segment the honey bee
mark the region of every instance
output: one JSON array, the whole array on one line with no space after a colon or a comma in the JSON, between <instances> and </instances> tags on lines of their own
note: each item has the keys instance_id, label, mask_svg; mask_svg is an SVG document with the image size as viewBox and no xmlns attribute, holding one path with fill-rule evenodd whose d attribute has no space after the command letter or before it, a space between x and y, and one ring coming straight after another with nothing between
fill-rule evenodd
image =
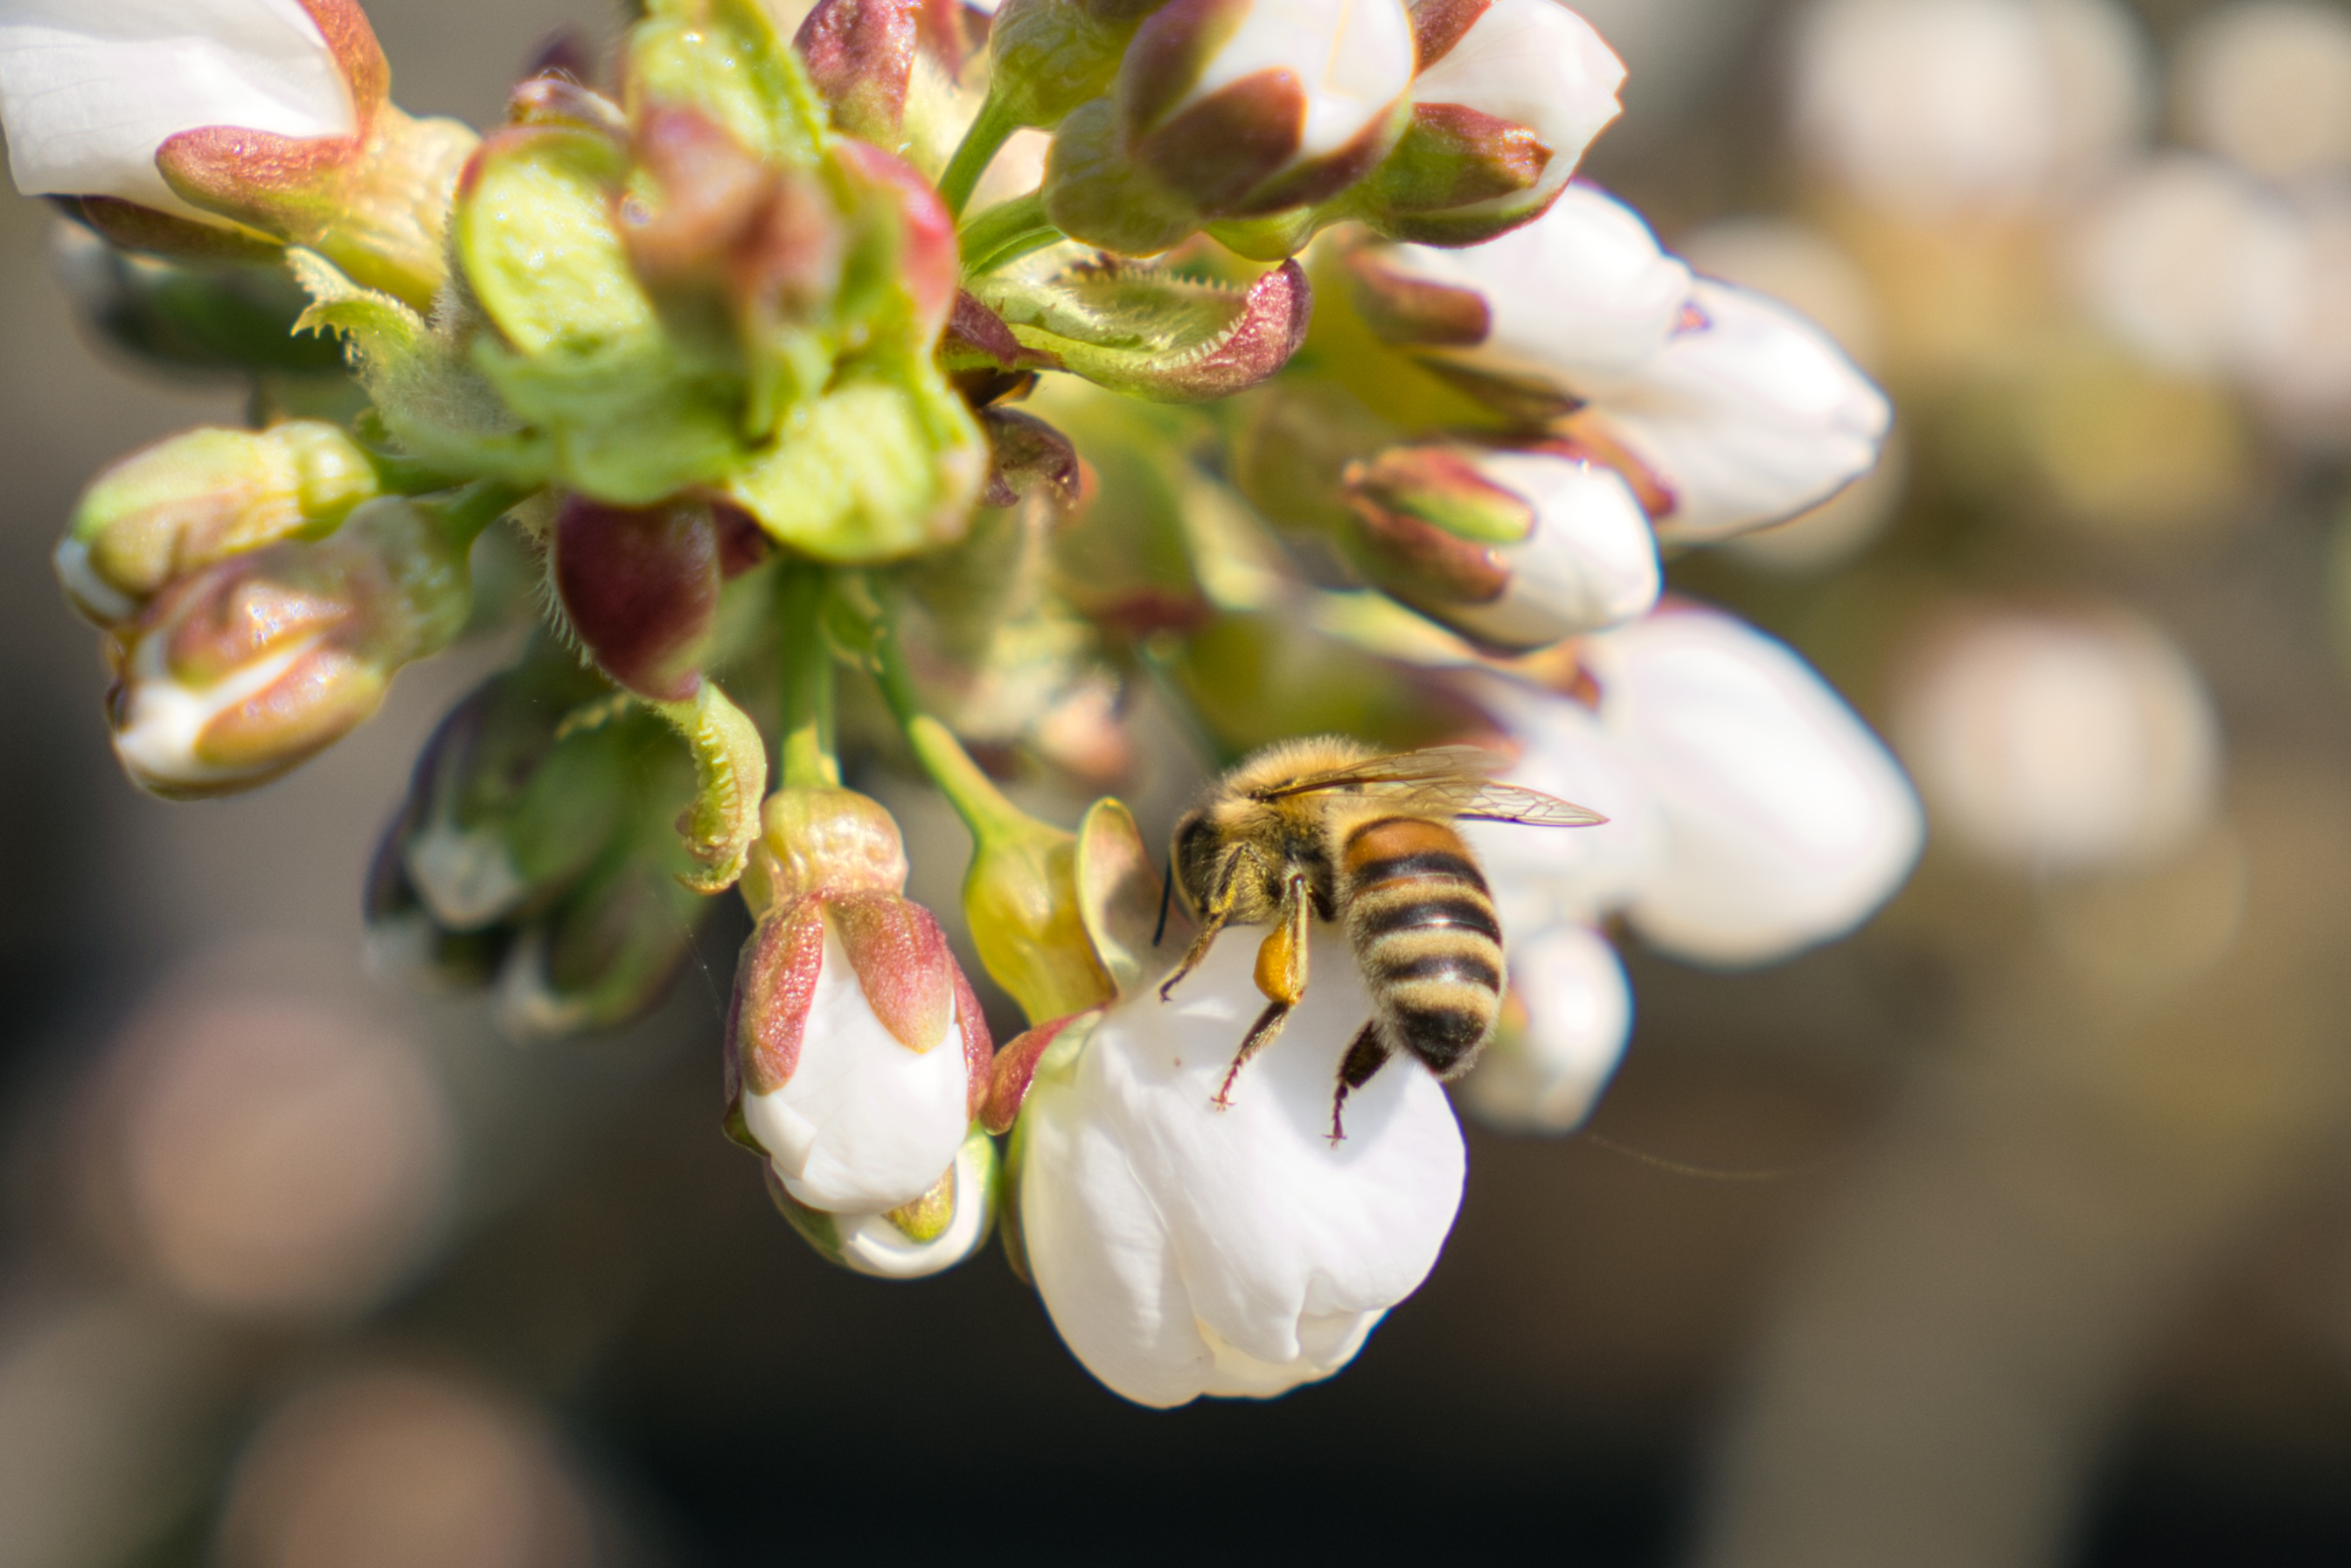
<instances>
[{"instance_id":1,"label":"honey bee","mask_svg":"<svg viewBox=\"0 0 2351 1568\"><path fill-rule=\"evenodd\" d=\"M1505 957L1497 909L1474 856L1451 822L1465 819L1570 827L1604 823L1602 815L1533 790L1491 782L1506 760L1472 747L1450 746L1384 755L1344 737L1317 737L1266 747L1227 774L1175 827L1169 880L1200 924L1196 939L1159 992L1163 1000L1205 957L1227 924L1270 924L1256 961L1255 982L1270 1002L1245 1037L1214 1100L1221 1108L1241 1067L1276 1037L1307 990L1310 919L1342 922L1373 1002L1373 1014L1343 1054L1335 1085L1331 1138L1342 1139L1343 1102L1396 1053L1409 1053L1442 1081L1467 1072L1494 1030L1505 981Z\"/></svg>"}]
</instances>

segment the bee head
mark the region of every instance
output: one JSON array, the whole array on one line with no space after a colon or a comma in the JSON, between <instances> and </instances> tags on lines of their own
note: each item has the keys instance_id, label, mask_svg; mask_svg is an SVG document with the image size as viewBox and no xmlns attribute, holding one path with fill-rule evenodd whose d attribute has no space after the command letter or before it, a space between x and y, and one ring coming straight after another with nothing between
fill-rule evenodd
<instances>
[{"instance_id":1,"label":"bee head","mask_svg":"<svg viewBox=\"0 0 2351 1568\"><path fill-rule=\"evenodd\" d=\"M1188 913L1198 919L1213 879L1217 846L1217 836L1205 808L1196 808L1180 818L1171 840L1171 867L1173 882Z\"/></svg>"}]
</instances>

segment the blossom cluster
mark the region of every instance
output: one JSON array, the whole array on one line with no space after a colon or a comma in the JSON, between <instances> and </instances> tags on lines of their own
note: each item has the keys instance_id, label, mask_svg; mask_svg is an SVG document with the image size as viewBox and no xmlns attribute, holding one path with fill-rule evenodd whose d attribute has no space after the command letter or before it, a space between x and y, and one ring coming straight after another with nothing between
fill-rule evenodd
<instances>
[{"instance_id":1,"label":"blossom cluster","mask_svg":"<svg viewBox=\"0 0 2351 1568\"><path fill-rule=\"evenodd\" d=\"M137 784L178 797L266 784L368 720L398 670L500 616L542 622L428 742L365 893L381 956L445 981L491 988L510 1032L551 1036L626 1023L656 1002L725 890L751 913L722 1046L726 1133L757 1156L784 1217L827 1258L883 1278L935 1273L998 1237L1086 1367L1140 1403L1274 1394L1339 1369L1434 1265L1462 1196L1465 1147L1446 1091L1406 1062L1355 1088L1343 1141L1328 1137L1331 1085L1375 1001L1330 920L1298 945L1314 977L1282 1036L1230 1087L1232 1055L1270 981L1238 938L1217 944L1171 998L1158 856L1120 801L1096 797L1071 830L1022 810L1008 780L1081 796L1335 731L1395 753L1465 741L1494 748L1496 781L1581 803L1609 820L1574 831L1469 824L1508 940L1509 998L1464 1103L1499 1127L1562 1131L1582 1121L1625 1046L1632 1002L1610 929L1703 964L1763 963L1851 929L1903 879L1921 833L1908 784L1856 715L1785 646L1664 589L1665 560L1822 504L1876 462L1888 404L1822 330L1765 296L1698 275L1575 165L1615 110L1623 68L1593 27L1554 0L1008 0L993 11L904 0L826 0L795 19L758 0L649 0L609 62L566 45L527 74L490 131L405 116L356 0L200 0L152 22L0 0L0 105L19 189L59 198L70 270L91 326L140 355L249 380L256 428L188 431L117 462L85 491L55 557L68 599L105 634L115 750ZM972 841L960 911L908 898L909 843L863 783L914 773L954 806ZM505 607L475 583L502 546L538 587ZM1029 1025L998 1049L989 997Z\"/></svg>"}]
</instances>

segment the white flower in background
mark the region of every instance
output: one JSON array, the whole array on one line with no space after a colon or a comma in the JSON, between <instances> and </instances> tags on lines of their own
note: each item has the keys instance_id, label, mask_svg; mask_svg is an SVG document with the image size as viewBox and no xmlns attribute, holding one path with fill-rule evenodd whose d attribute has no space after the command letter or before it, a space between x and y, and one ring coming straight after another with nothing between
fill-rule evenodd
<instances>
[{"instance_id":1,"label":"white flower in background","mask_svg":"<svg viewBox=\"0 0 2351 1568\"><path fill-rule=\"evenodd\" d=\"M156 150L173 134L222 124L294 137L350 136L357 127L350 90L318 24L298 0L10 0L0 11L0 122L5 122L13 180L25 194L110 195L198 221L220 223L173 194L156 169Z\"/></svg>"},{"instance_id":2,"label":"white flower in background","mask_svg":"<svg viewBox=\"0 0 2351 1568\"><path fill-rule=\"evenodd\" d=\"M1094 1376L1125 1397L1154 1407L1181 1405L1204 1395L1268 1397L1335 1372L1354 1355L1383 1313L1415 1291L1433 1266L1458 1209L1466 1168L1461 1135L1442 1087L1413 1061L1394 1060L1346 1101L1346 1138L1328 1139L1338 1064L1370 1008L1344 938L1324 927L1312 939L1311 987L1280 1037L1241 1070L1224 1111L1212 1103L1238 1045L1264 1002L1251 981L1257 945L1247 928L1230 930L1166 1002L1149 986L1109 1012L1069 1063L1045 1059L1020 1114L1018 1138L1019 1220L1029 1270L1061 1336Z\"/></svg>"},{"instance_id":3,"label":"white flower in background","mask_svg":"<svg viewBox=\"0 0 2351 1568\"><path fill-rule=\"evenodd\" d=\"M1508 206L1515 210L1535 207L1566 183L1593 139L1620 113L1616 94L1625 74L1624 66L1588 21L1553 0L1492 0L1441 57L1420 71L1410 86L1415 106L1452 105L1531 130L1552 155L1532 190L1493 198L1462 212Z\"/></svg>"},{"instance_id":4,"label":"white flower in background","mask_svg":"<svg viewBox=\"0 0 2351 1568\"><path fill-rule=\"evenodd\" d=\"M2194 669L2159 631L2137 617L2112 610L2067 615L1998 609L1971 615L1930 644L1899 699L1896 734L1941 826L1976 854L2024 867L2059 871L2110 867L2158 858L2193 839L2217 810L2220 753L2217 719Z\"/></svg>"},{"instance_id":5,"label":"white flower in background","mask_svg":"<svg viewBox=\"0 0 2351 1568\"><path fill-rule=\"evenodd\" d=\"M2088 213L2074 244L2076 277L2089 307L2109 330L2157 365L2186 374L2233 372L2284 335L2285 310L2294 275L2300 236L2289 204L2219 160L2185 153L2148 161L2130 172Z\"/></svg>"},{"instance_id":6,"label":"white flower in background","mask_svg":"<svg viewBox=\"0 0 2351 1568\"><path fill-rule=\"evenodd\" d=\"M2291 0L2264 0L2259 3L2211 7L2201 12L2182 36L2174 55L2174 74L2180 119L2189 139L2266 179L2289 180L2351 168L2351 18L2337 5Z\"/></svg>"},{"instance_id":7,"label":"white flower in background","mask_svg":"<svg viewBox=\"0 0 2351 1568\"><path fill-rule=\"evenodd\" d=\"M1406 244L1378 252L1378 268L1415 281L1468 291L1482 298L1488 325L1480 341L1446 352L1446 359L1472 369L1539 380L1573 391L1579 377L1631 372L1656 353L1679 324L1692 286L1688 267L1663 252L1645 221L1633 209L1593 186L1571 184L1543 216L1484 244L1458 249Z\"/></svg>"},{"instance_id":8,"label":"white flower in background","mask_svg":"<svg viewBox=\"0 0 2351 1568\"><path fill-rule=\"evenodd\" d=\"M2294 238L2289 263L2262 323L2267 330L2252 347L2243 368L2245 381L2274 421L2293 436L2322 450L2340 450L2351 438L2351 188L2338 182L2301 194L2294 203Z\"/></svg>"},{"instance_id":9,"label":"white flower in background","mask_svg":"<svg viewBox=\"0 0 2351 1568\"><path fill-rule=\"evenodd\" d=\"M1658 825L1658 863L1626 910L1635 929L1661 951L1695 961L1735 966L1768 962L1851 930L1899 886L1916 859L1924 829L1917 803L1898 765L1838 695L1786 647L1719 612L1672 606L1634 625L1589 639L1584 659L1601 692L1601 726L1646 782Z\"/></svg>"},{"instance_id":10,"label":"white flower in background","mask_svg":"<svg viewBox=\"0 0 2351 1568\"><path fill-rule=\"evenodd\" d=\"M1523 933L1513 931L1510 948L1510 1001L1498 1036L1460 1086L1460 1099L1479 1120L1502 1132L1570 1132L1583 1123L1622 1058L1632 1023L1633 998L1622 963L1607 939L1588 926L1570 924Z\"/></svg>"},{"instance_id":11,"label":"white flower in background","mask_svg":"<svg viewBox=\"0 0 2351 1568\"><path fill-rule=\"evenodd\" d=\"M2111 164L2141 134L2151 95L2144 43L2131 16L2110 0L1822 0L1802 20L1796 38L1792 105L1797 136L1813 159L1865 200L1898 215L1933 219L1972 208L2010 209L2039 202L2076 188Z\"/></svg>"},{"instance_id":12,"label":"white flower in background","mask_svg":"<svg viewBox=\"0 0 2351 1568\"><path fill-rule=\"evenodd\" d=\"M1637 371L1611 384L1589 383L1590 420L1639 458L1671 496L1671 506L1656 521L1659 538L1686 543L1717 540L1787 517L1826 500L1874 465L1893 415L1886 397L1824 334L1792 311L1761 295L1700 279L1689 296L1689 322Z\"/></svg>"}]
</instances>

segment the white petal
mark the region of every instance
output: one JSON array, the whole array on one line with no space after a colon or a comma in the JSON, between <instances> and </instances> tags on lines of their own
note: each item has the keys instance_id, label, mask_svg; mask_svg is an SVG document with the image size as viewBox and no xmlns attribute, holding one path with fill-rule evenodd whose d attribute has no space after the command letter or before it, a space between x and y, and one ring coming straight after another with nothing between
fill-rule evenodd
<instances>
[{"instance_id":1,"label":"white petal","mask_svg":"<svg viewBox=\"0 0 2351 1568\"><path fill-rule=\"evenodd\" d=\"M1616 92L1625 77L1625 67L1589 23L1554 0L1495 0L1445 57L1412 82L1415 103L1456 104L1531 129L1553 154L1536 188L1542 192L1564 183L1592 140L1619 113ZM1524 201L1523 195L1497 200Z\"/></svg>"},{"instance_id":2,"label":"white petal","mask_svg":"<svg viewBox=\"0 0 2351 1568\"><path fill-rule=\"evenodd\" d=\"M1892 418L1886 399L1821 330L1772 300L1727 285L1700 280L1690 296L1706 324L1679 333L1635 375L1588 389L1602 420L1673 492L1676 506L1656 524L1659 538L1682 542L1708 541L1782 519L1824 501L1873 465Z\"/></svg>"},{"instance_id":3,"label":"white petal","mask_svg":"<svg viewBox=\"0 0 2351 1568\"><path fill-rule=\"evenodd\" d=\"M903 1205L925 1193L955 1158L967 1132L967 1076L952 1015L941 1043L919 1054L900 1044L875 1015L828 919L823 961L812 994L797 1065L784 1086L767 1094L746 1092L741 1102L745 1123L765 1148L789 1192L810 1207L841 1214L875 1213Z\"/></svg>"},{"instance_id":4,"label":"white petal","mask_svg":"<svg viewBox=\"0 0 2351 1568\"><path fill-rule=\"evenodd\" d=\"M1572 183L1542 217L1485 244L1460 249L1404 244L1386 254L1389 264L1413 276L1479 292L1489 304L1492 327L1484 344L1448 356L1469 368L1546 379L1573 392L1580 377L1625 373L1646 362L1667 339L1679 321L1691 287L1688 268L1662 251L1639 214L1595 187Z\"/></svg>"},{"instance_id":5,"label":"white petal","mask_svg":"<svg viewBox=\"0 0 2351 1568\"><path fill-rule=\"evenodd\" d=\"M1677 607L1590 640L1588 659L1603 694L1602 722L1648 780L1664 829L1662 865L1628 911L1635 928L1660 950L1698 961L1735 965L1769 961L1851 929L1899 886L1915 860L1924 830L1918 805L1899 767L1843 701L1786 647L1719 613Z\"/></svg>"},{"instance_id":6,"label":"white petal","mask_svg":"<svg viewBox=\"0 0 2351 1568\"><path fill-rule=\"evenodd\" d=\"M1599 811L1610 820L1591 827L1556 828L1469 821L1459 825L1487 872L1507 934L1535 931L1562 923L1591 924L1630 902L1654 873L1662 851L1662 826L1651 806L1647 784L1587 707L1557 694L1496 678L1474 688L1479 703L1505 726L1522 749L1518 763L1500 778Z\"/></svg>"},{"instance_id":7,"label":"white petal","mask_svg":"<svg viewBox=\"0 0 2351 1568\"><path fill-rule=\"evenodd\" d=\"M1085 1367L1113 1391L1142 1405L1167 1408L1204 1395L1214 1376L1216 1357L1197 1329L1170 1234L1135 1173L1116 1131L1076 1085L1039 1081L1032 1089L1019 1123L1021 1234L1031 1272L1058 1332Z\"/></svg>"},{"instance_id":8,"label":"white petal","mask_svg":"<svg viewBox=\"0 0 2351 1568\"><path fill-rule=\"evenodd\" d=\"M1614 950L1600 933L1585 926L1562 926L1512 939L1510 961L1512 992L1526 1011L1525 1026L1499 1038L1462 1085L1461 1098L1480 1121L1503 1131L1564 1133L1582 1126L1621 1060L1632 1023L1631 988Z\"/></svg>"},{"instance_id":9,"label":"white petal","mask_svg":"<svg viewBox=\"0 0 2351 1568\"><path fill-rule=\"evenodd\" d=\"M1205 97L1262 70L1285 67L1301 78L1309 104L1298 159L1313 159L1339 151L1388 109L1410 84L1415 58L1411 21L1401 0L1255 0L1246 16L1206 65L1187 102Z\"/></svg>"},{"instance_id":10,"label":"white petal","mask_svg":"<svg viewBox=\"0 0 2351 1568\"><path fill-rule=\"evenodd\" d=\"M204 216L172 194L154 167L155 151L166 139L186 130L222 124L299 137L352 134L356 121L349 90L315 23L295 0L12 0L0 16L0 119L5 123L13 179L24 193L108 194L184 215Z\"/></svg>"},{"instance_id":11,"label":"white petal","mask_svg":"<svg viewBox=\"0 0 2351 1568\"><path fill-rule=\"evenodd\" d=\"M277 762L220 763L205 761L197 754L198 742L211 722L266 690L317 647L318 637L304 639L233 671L208 687L193 687L173 677L167 665L169 628L142 635L131 649L124 723L111 735L115 753L132 777L149 787L170 789L209 788L276 772Z\"/></svg>"},{"instance_id":12,"label":"white petal","mask_svg":"<svg viewBox=\"0 0 2351 1568\"><path fill-rule=\"evenodd\" d=\"M841 1261L852 1270L876 1278L912 1279L932 1276L967 1261L985 1241L992 1228L997 1163L991 1142L983 1131L969 1134L954 1164L956 1179L956 1210L946 1230L928 1241L914 1241L882 1214L837 1216L835 1221Z\"/></svg>"},{"instance_id":13,"label":"white petal","mask_svg":"<svg viewBox=\"0 0 2351 1568\"><path fill-rule=\"evenodd\" d=\"M1414 1291L1433 1264L1458 1208L1465 1166L1460 1135L1441 1087L1413 1061L1393 1062L1347 1101L1345 1141L1327 1139L1338 1062L1370 1009L1344 939L1330 929L1315 933L1308 993L1282 1035L1241 1071L1224 1111L1212 1103L1234 1052L1263 1002L1250 979L1259 931L1234 928L1165 1004L1150 990L1114 1012L1087 1044L1068 1085L1040 1083L1023 1116L1022 1226L1039 1290L1072 1349L1109 1386L1146 1404L1173 1404L1212 1391L1264 1395L1334 1370L1358 1347L1374 1317Z\"/></svg>"},{"instance_id":14,"label":"white petal","mask_svg":"<svg viewBox=\"0 0 2351 1568\"><path fill-rule=\"evenodd\" d=\"M1522 648L1547 646L1566 637L1622 623L1646 613L1656 601L1661 579L1655 536L1646 514L1622 476L1604 467L1545 452L1481 453L1475 464L1483 477L1525 498L1535 508L1534 530L1525 541L1498 547L1513 574L1502 596L1493 602L1449 612L1453 622L1498 645Z\"/></svg>"},{"instance_id":15,"label":"white petal","mask_svg":"<svg viewBox=\"0 0 2351 1568\"><path fill-rule=\"evenodd\" d=\"M2204 828L2217 810L2220 760L2218 722L2193 668L2156 628L2123 613L2074 616L2013 612L1977 617L1947 636L1909 684L1897 708L1899 735L1934 807L1936 822L1980 855L2030 867L2065 869L2145 863L2180 847Z\"/></svg>"}]
</instances>

